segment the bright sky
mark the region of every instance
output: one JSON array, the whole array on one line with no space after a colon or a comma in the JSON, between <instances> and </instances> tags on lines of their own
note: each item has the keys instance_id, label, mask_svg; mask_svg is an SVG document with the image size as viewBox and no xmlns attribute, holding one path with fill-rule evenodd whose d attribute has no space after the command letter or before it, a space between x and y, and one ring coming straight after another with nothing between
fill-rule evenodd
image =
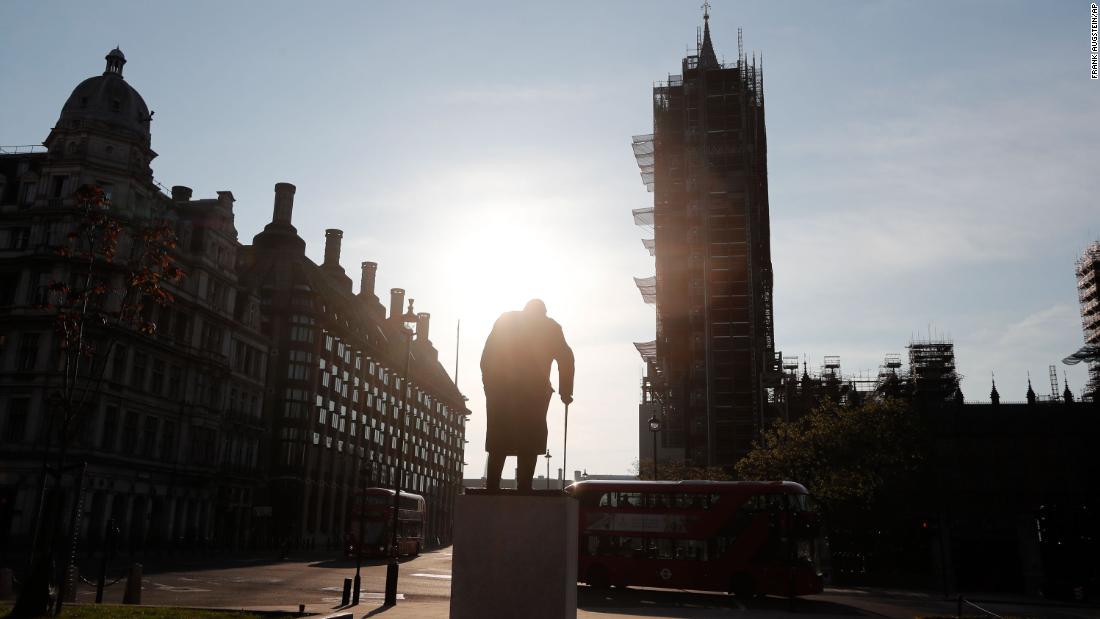
<instances>
[{"instance_id":1,"label":"bright sky","mask_svg":"<svg viewBox=\"0 0 1100 619\"><path fill-rule=\"evenodd\" d=\"M641 184L630 147L630 135L651 132L651 83L676 72L701 23L700 2L331 2L51 3L9 0L0 4L0 145L35 144L45 139L70 91L81 79L102 73L105 53L117 44L127 54L126 77L156 113L153 125L154 174L163 185L188 184L199 198L233 190L241 240L248 243L270 218L275 182L296 184L295 224L320 263L325 227L344 229L343 265L356 282L361 260L379 261L379 290L402 286L432 318L432 338L448 368L454 368L457 320L462 320L459 381L473 412L468 430L467 477L479 477L483 468L484 407L477 359L494 318L538 295L563 327L577 355L576 401L570 411L569 469L625 473L637 457L637 406L642 363L630 342L653 339L654 309L643 304L631 278L654 273L629 210L653 203ZM875 370L885 353L904 353L909 338L932 332L954 338L966 398L986 401L992 371L1004 400L1023 400L1029 370L1038 393L1048 393L1047 365L1057 363L1077 393L1085 383L1084 369L1059 364L1082 340L1072 263L1097 236L1100 82L1089 80L1089 2L718 2L712 3L712 34L718 54L735 60L737 27L743 27L746 50L764 52L777 341L786 356L841 355L844 371ZM561 466L563 408L556 400L550 414L551 467Z\"/></svg>"}]
</instances>

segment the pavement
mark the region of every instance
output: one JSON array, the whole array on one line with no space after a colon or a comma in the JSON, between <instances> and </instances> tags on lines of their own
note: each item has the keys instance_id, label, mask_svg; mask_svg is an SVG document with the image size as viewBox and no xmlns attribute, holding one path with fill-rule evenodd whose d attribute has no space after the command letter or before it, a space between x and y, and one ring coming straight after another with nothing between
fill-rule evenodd
<instances>
[{"instance_id":1,"label":"pavement","mask_svg":"<svg viewBox=\"0 0 1100 619\"><path fill-rule=\"evenodd\" d=\"M143 605L293 612L302 604L307 612L323 617L349 611L355 619L378 616L383 619L440 618L449 616L451 576L451 550L444 547L401 562L398 605L389 608L382 605L386 568L385 560L364 561L360 570L362 581L361 605L341 610L340 603L344 579L355 576L355 563L338 556L336 552L316 551L295 554L288 560L280 560L269 551L215 556L194 555L144 560ZM929 615L955 616L956 602L935 592L862 588L832 588L819 595L793 599L767 597L743 601L721 593L637 588L594 589L578 585L578 618L585 619L627 617L789 617L810 615L821 618L884 617L903 619ZM989 594L967 596L1000 615L1062 619L1100 618L1100 606L1059 604L1029 598ZM120 604L124 580L106 590L105 602ZM94 589L84 584L77 592L77 602L90 603L94 598ZM484 617L509 617L488 598ZM120 560L109 569L109 578L124 574L128 563ZM95 562L89 562L84 573L90 581Z\"/></svg>"}]
</instances>

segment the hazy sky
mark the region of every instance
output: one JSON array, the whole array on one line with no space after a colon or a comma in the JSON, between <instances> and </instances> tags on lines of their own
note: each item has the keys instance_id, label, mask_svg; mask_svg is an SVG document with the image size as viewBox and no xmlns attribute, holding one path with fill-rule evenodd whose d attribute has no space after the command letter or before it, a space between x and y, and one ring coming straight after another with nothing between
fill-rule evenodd
<instances>
[{"instance_id":1,"label":"hazy sky","mask_svg":"<svg viewBox=\"0 0 1100 619\"><path fill-rule=\"evenodd\" d=\"M459 385L471 399L467 477L482 475L484 412L478 360L484 339L497 315L539 295L562 326L577 355L576 401L570 411L569 469L625 473L637 457L637 406L642 365L631 343L654 338L654 311L642 302L631 278L654 273L629 210L650 205L630 150L630 135L651 132L651 83L676 72L702 21L698 2L125 2L6 2L0 3L0 145L35 144L45 139L70 91L81 79L102 73L106 51L118 44L128 57L124 75L156 113L152 127L155 177L163 184L192 186L197 198L233 190L241 240L248 243L270 218L275 182L297 185L294 223L320 263L325 227L345 230L342 264L356 282L361 260L379 261L379 291L402 286L432 318L432 338L448 368L454 368L456 321L462 320ZM904 353L909 339L932 332L954 338L966 398L987 401L992 371L1004 400L1023 400L1029 369L1038 393L1049 393L1047 365L1056 363L1078 393L1085 382L1084 369L1059 364L1082 343L1073 265L1083 248L1100 234L1097 164L1100 160L1100 81L1089 80L1089 2L713 2L712 35L719 56L735 60L737 27L743 27L745 48L764 53L777 345L788 356L840 355L845 372L874 371L885 353ZM551 467L561 465L561 404L551 405Z\"/></svg>"}]
</instances>

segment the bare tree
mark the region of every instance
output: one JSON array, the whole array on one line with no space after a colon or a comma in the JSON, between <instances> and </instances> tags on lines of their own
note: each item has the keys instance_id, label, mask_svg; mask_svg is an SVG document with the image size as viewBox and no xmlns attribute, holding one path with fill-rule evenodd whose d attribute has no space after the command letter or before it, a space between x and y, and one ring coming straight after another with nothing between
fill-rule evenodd
<instances>
[{"instance_id":1,"label":"bare tree","mask_svg":"<svg viewBox=\"0 0 1100 619\"><path fill-rule=\"evenodd\" d=\"M129 334L153 334L156 328L151 309L173 303L174 297L165 285L180 281L184 274L171 255L176 243L174 229L163 222L124 221L112 213L110 201L100 187L86 185L77 190L75 216L66 222L71 227L57 253L64 266L61 278L49 284L43 308L53 313L60 376L48 395L47 417L43 441L41 484L32 541L29 575L11 616L20 617L41 616L47 609L57 541L64 518L60 496L63 477L74 468L67 462L69 449L97 400L107 363L119 338ZM75 530L79 517L75 507L79 499L83 477L82 472L73 482L73 507L69 530Z\"/></svg>"}]
</instances>

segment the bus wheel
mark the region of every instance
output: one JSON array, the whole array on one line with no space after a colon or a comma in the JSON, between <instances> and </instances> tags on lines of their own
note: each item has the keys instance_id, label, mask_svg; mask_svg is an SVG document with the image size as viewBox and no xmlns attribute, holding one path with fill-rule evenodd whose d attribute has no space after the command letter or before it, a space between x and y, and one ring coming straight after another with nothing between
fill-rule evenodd
<instances>
[{"instance_id":1,"label":"bus wheel","mask_svg":"<svg viewBox=\"0 0 1100 619\"><path fill-rule=\"evenodd\" d=\"M418 556L421 552L421 547L420 542L416 543L415 549L414 556Z\"/></svg>"},{"instance_id":2,"label":"bus wheel","mask_svg":"<svg viewBox=\"0 0 1100 619\"><path fill-rule=\"evenodd\" d=\"M752 577L748 574L741 573L734 576L731 582L730 589L731 593L741 600L748 600L753 598L756 594L755 588Z\"/></svg>"},{"instance_id":3,"label":"bus wheel","mask_svg":"<svg viewBox=\"0 0 1100 619\"><path fill-rule=\"evenodd\" d=\"M589 586L598 589L607 589L609 586L609 576L606 567L600 565L596 565L589 568L586 575L586 581Z\"/></svg>"}]
</instances>

